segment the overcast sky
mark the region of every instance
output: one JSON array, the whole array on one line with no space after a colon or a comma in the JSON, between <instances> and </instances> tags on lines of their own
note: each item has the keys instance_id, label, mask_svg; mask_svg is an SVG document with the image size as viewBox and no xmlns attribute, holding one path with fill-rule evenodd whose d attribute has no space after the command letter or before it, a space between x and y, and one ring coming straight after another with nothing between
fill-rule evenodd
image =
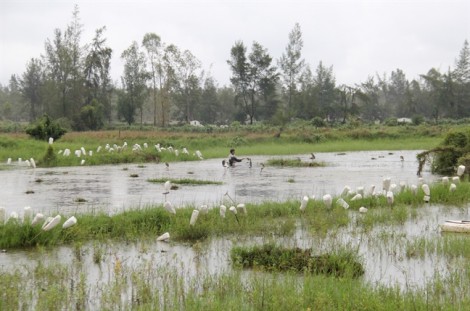
<instances>
[{"instance_id":1,"label":"overcast sky","mask_svg":"<svg viewBox=\"0 0 470 311\"><path fill-rule=\"evenodd\" d=\"M229 84L230 71L226 61L230 58L230 50L235 42L240 40L250 47L254 40L264 46L276 61L284 53L288 40L288 35L296 23L300 24L304 46L301 54L314 71L320 61L327 66L332 66L337 84L357 84L364 81L370 76L388 74L397 69L403 70L409 80L417 78L433 67L443 72L453 67L465 40L470 40L470 0L374 0L268 0L107 0L0 0L0 84L7 85L11 75L23 73L29 60L44 54L44 44L47 39L53 39L55 28L64 29L71 22L74 5L78 5L83 26L82 44L90 43L97 29L106 25L105 35L109 47L113 48L112 69L112 79L119 82L122 71L121 53L135 41L140 44L144 35L149 32L157 33L165 43L173 43L183 50L188 49L201 61L204 69L210 70L220 86Z\"/></svg>"}]
</instances>

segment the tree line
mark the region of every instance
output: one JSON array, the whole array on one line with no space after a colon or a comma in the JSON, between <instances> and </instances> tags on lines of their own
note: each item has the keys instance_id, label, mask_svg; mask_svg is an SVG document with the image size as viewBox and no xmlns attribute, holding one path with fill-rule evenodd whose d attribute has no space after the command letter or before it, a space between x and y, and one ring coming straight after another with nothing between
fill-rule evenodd
<instances>
[{"instance_id":1,"label":"tree line","mask_svg":"<svg viewBox=\"0 0 470 311\"><path fill-rule=\"evenodd\" d=\"M259 121L282 125L294 119L310 120L317 122L345 122L358 119L369 122L382 121L392 118L404 117L437 121L443 118L470 118L470 49L467 39L455 60L455 66L442 73L434 67L416 79L409 81L403 70L397 69L389 75L371 76L364 82L352 85L337 84L332 67L321 62L313 69L304 59L302 53L303 43L301 27L297 23L289 34L285 50L279 59L274 60L267 49L258 42L253 42L250 47L242 41L234 42L226 61L231 73L229 86L219 87L217 82L190 51L163 41L156 33L146 33L140 42L134 41L120 55L125 65L119 82L113 81L110 76L112 48L107 45L104 27L97 29L91 42L82 46L81 35L83 30L77 5L73 12L71 21L64 30L56 29L52 39L46 39L44 54L30 60L21 75L12 75L8 86L0 86L0 102L1 120L33 121L45 114L74 130L97 130L115 122L165 127L175 124L186 124L193 120L198 120L204 124L229 124L234 121L251 124Z\"/></svg>"}]
</instances>

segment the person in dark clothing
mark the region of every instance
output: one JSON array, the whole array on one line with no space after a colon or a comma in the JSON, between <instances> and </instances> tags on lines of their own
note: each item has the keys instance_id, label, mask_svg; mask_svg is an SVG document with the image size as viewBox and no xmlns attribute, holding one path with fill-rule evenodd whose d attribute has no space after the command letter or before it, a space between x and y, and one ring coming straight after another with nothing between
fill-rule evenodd
<instances>
[{"instance_id":1,"label":"person in dark clothing","mask_svg":"<svg viewBox=\"0 0 470 311\"><path fill-rule=\"evenodd\" d=\"M240 158L240 159L235 156L235 149L231 148L233 149L230 149L229 160L228 159L229 165L229 166L233 166L236 162L240 162L245 158Z\"/></svg>"}]
</instances>

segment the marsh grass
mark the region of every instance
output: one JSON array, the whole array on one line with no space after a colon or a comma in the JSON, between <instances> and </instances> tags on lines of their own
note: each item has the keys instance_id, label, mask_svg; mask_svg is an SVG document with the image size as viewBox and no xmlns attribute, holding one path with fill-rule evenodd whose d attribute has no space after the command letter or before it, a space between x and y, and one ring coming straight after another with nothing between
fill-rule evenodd
<instances>
[{"instance_id":1,"label":"marsh grass","mask_svg":"<svg viewBox=\"0 0 470 311\"><path fill-rule=\"evenodd\" d=\"M221 185L224 183L223 182L207 180L202 180L186 178L175 179L173 178L155 178L151 179L146 180L153 183L164 183L169 180L172 184L189 185Z\"/></svg>"},{"instance_id":2,"label":"marsh grass","mask_svg":"<svg viewBox=\"0 0 470 311\"><path fill-rule=\"evenodd\" d=\"M349 251L344 251L319 255L312 255L312 249L288 248L283 248L273 244L266 244L261 246L245 247L236 247L231 250L231 258L234 265L244 268L257 269L261 269L265 271L288 271L330 275L338 277L342 277L346 276L353 277L357 277L364 274L364 269L356 255Z\"/></svg>"},{"instance_id":3,"label":"marsh grass","mask_svg":"<svg viewBox=\"0 0 470 311\"><path fill-rule=\"evenodd\" d=\"M312 161L308 162L302 161L300 158L296 159L292 159L279 158L275 159L268 159L266 163L267 166L271 166L290 167L323 167L327 165L323 162L318 162Z\"/></svg>"},{"instance_id":4,"label":"marsh grass","mask_svg":"<svg viewBox=\"0 0 470 311\"><path fill-rule=\"evenodd\" d=\"M417 209L428 206L421 198L425 195L420 191L414 196L409 190L396 194L394 204L389 207L384 196L366 197L357 201L349 201L351 207L347 210L336 204L336 197L332 209L327 209L321 200L309 200L305 212L300 212L300 202L295 200L284 202L267 202L256 204L246 204L247 214L238 213L237 218L228 210L224 219L220 217L218 205L211 206L206 214L200 213L197 223L193 226L188 225L194 206L189 206L178 209L175 215L169 213L160 205L129 210L113 215L102 213L76 215L79 224L64 230L59 226L48 232L42 232L40 225L34 226L17 221L10 221L0 226L0 248L12 248L31 247L39 245L57 245L81 241L115 239L127 241L134 241L138 239L149 239L168 231L176 241L195 241L214 236L239 235L260 235L291 236L295 231L297 225L307 228L314 235L323 235L329 231L348 226L351 220L354 219L354 225L367 231L378 225L403 225L407 220L416 218L418 214ZM470 182L461 182L455 192L450 192L439 184L431 185L431 199L434 204L446 204L454 206L470 201ZM369 208L369 212L352 218L349 214L357 211L361 205Z\"/></svg>"}]
</instances>

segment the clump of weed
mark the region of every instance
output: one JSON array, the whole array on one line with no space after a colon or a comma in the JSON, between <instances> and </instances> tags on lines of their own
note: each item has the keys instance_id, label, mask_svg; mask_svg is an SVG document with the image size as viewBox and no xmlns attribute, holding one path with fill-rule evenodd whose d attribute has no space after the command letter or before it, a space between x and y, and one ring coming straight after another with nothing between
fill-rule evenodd
<instances>
[{"instance_id":1,"label":"clump of weed","mask_svg":"<svg viewBox=\"0 0 470 311\"><path fill-rule=\"evenodd\" d=\"M322 162L317 162L313 161L307 162L302 161L300 158L292 159L286 159L281 158L277 159L269 159L266 163L266 165L271 166L292 167L323 167L326 165Z\"/></svg>"}]
</instances>

